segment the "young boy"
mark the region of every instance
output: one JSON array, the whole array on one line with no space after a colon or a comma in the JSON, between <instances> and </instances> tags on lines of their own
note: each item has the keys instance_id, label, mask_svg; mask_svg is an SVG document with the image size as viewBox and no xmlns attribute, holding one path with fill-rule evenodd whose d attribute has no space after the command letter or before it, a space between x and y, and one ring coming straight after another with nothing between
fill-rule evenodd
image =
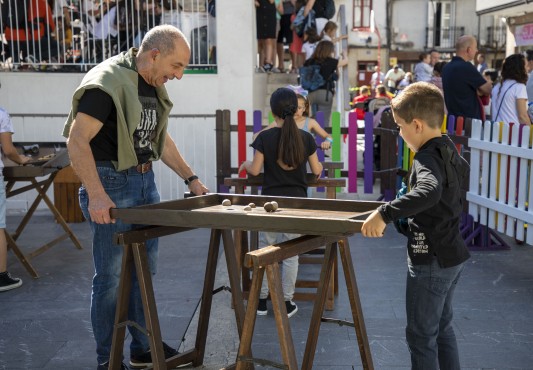
<instances>
[{"instance_id":1,"label":"young boy","mask_svg":"<svg viewBox=\"0 0 533 370\"><path fill-rule=\"evenodd\" d=\"M22 280L17 278L12 278L7 270L7 242L5 234L6 222L6 197L4 180L2 175L3 161L0 161L0 292L10 290L18 287L22 285ZM17 150L13 145L12 140L13 128L12 123L8 114L4 109L0 108L0 143L2 154L16 163L21 164L28 162L29 158L18 154Z\"/></svg>"},{"instance_id":2,"label":"young boy","mask_svg":"<svg viewBox=\"0 0 533 370\"><path fill-rule=\"evenodd\" d=\"M402 93L392 100L392 112L403 139L415 154L409 181L410 188L405 195L381 206L369 216L362 226L362 235L368 237L381 237L387 223L394 222L399 231L408 237L408 268L406 294L406 305L407 317L406 336L413 370L454 369L460 369L458 350L452 323L453 312L452 301L454 291L465 261L469 258L469 252L459 232L459 217L462 211L461 185L468 175L469 165L457 152L449 137L441 134L440 126L443 120L444 106L442 95L437 87L425 82L410 84Z\"/></svg>"}]
</instances>

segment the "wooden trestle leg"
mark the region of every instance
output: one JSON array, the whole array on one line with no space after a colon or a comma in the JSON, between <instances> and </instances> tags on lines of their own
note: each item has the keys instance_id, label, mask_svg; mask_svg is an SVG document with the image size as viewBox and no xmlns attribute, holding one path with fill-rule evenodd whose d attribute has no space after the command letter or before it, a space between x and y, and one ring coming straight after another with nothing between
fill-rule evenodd
<instances>
[{"instance_id":1,"label":"wooden trestle leg","mask_svg":"<svg viewBox=\"0 0 533 370\"><path fill-rule=\"evenodd\" d=\"M231 231L212 230L206 265L204 285L202 295L202 303L200 309L195 348L165 360L157 309L153 289L151 274L149 270L146 248L144 242L124 243L124 250L117 302L110 362L110 369L116 370L120 369L122 358L126 325L134 325L148 336L154 370L172 369L181 364L192 362L194 367L202 365L205 353L206 343L219 250L222 235L223 239L234 306L239 335L243 333L244 319L244 304L239 279L239 271L232 241ZM146 325L146 330L137 323L128 321L128 312L129 296L132 288L131 276L135 269L138 278ZM145 233L134 231L119 234L118 240L148 239L147 234L153 237L167 235L172 231L167 227L159 227Z\"/></svg>"}]
</instances>

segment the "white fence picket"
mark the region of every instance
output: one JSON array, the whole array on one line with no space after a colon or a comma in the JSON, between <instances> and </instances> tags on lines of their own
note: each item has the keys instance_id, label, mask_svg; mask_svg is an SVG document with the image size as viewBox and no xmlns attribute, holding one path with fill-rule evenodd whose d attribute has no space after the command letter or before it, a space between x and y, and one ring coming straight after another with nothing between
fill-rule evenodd
<instances>
[{"instance_id":1,"label":"white fence picket","mask_svg":"<svg viewBox=\"0 0 533 370\"><path fill-rule=\"evenodd\" d=\"M482 175L480 179L481 183L481 196L487 198L489 194L489 181L490 165L490 152L486 151L482 151ZM483 139L482 143L486 143L490 142L491 126L490 122L486 121L483 125ZM483 225L487 225L488 210L485 206L480 208L480 217L479 222Z\"/></svg>"},{"instance_id":2,"label":"white fence picket","mask_svg":"<svg viewBox=\"0 0 533 370\"><path fill-rule=\"evenodd\" d=\"M522 211L525 211L527 193L529 184L529 178L530 170L528 169L529 165L529 161L525 158L521 158L519 165L518 193L517 204L517 208ZM529 126L521 125L520 128L520 140L521 138L520 147L523 148L529 148L529 142L530 128ZM524 239L524 223L521 219L517 219L516 230L516 239L523 241Z\"/></svg>"},{"instance_id":3,"label":"white fence picket","mask_svg":"<svg viewBox=\"0 0 533 370\"><path fill-rule=\"evenodd\" d=\"M493 201L497 201L497 184L499 177L499 168L498 164L499 160L499 156L497 152L491 152L490 156L489 185L489 189L488 198ZM499 143L499 123L494 123L489 126L491 131L491 136L490 143ZM488 222L487 226L492 229L496 229L496 223L497 213L494 208L489 208L488 215Z\"/></svg>"},{"instance_id":4,"label":"white fence picket","mask_svg":"<svg viewBox=\"0 0 533 370\"><path fill-rule=\"evenodd\" d=\"M475 194L479 196L480 192L481 166L480 155L480 150L476 148L471 148L470 176L470 185L471 191ZM474 139L481 140L483 131L482 130L483 126L482 121L476 119L472 121L472 130L471 137ZM475 203L469 201L469 214L473 217L474 221L479 222L479 217L480 207Z\"/></svg>"},{"instance_id":5,"label":"white fence picket","mask_svg":"<svg viewBox=\"0 0 533 370\"><path fill-rule=\"evenodd\" d=\"M519 157L512 155L514 156L510 156L509 163L509 175L507 187L507 198L506 204L512 207L516 207L517 186L517 182L518 170L517 172ZM516 148L519 146L519 125L514 124L509 128L510 132L510 143L511 147ZM505 231L507 235L513 237L515 234L515 225L516 219L511 217L507 217L506 222Z\"/></svg>"},{"instance_id":6,"label":"white fence picket","mask_svg":"<svg viewBox=\"0 0 533 370\"><path fill-rule=\"evenodd\" d=\"M498 155L499 169L499 176L496 177L497 185L496 183L497 196L498 202L502 204L502 207L506 205L507 201L508 187L507 187L509 178L508 165L509 156L504 154ZM506 123L501 123L499 129L500 134L501 138L500 143L502 145L508 145L509 141L509 125ZM501 214L497 214L496 218L497 220L497 231L502 233L505 232L505 217Z\"/></svg>"}]
</instances>

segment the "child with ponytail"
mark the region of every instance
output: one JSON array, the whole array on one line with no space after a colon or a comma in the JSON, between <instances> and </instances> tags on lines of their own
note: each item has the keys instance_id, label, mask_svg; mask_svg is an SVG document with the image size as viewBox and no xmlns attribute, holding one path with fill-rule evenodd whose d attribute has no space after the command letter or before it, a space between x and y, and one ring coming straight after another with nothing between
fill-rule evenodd
<instances>
[{"instance_id":1,"label":"child with ponytail","mask_svg":"<svg viewBox=\"0 0 533 370\"><path fill-rule=\"evenodd\" d=\"M252 175L258 175L264 166L264 176L262 190L262 195L290 197L307 197L306 164L309 163L312 173L319 177L322 171L322 164L318 161L316 144L312 135L298 128L294 118L298 105L298 99L295 92L287 88L280 88L273 93L270 100L271 109L277 126L261 132L251 145L256 150L253 161L246 161L240 166L239 171L245 170ZM292 300L294 293L298 267L298 256L294 256L283 261L283 269L282 284L287 311L289 318L299 310ZM259 248L300 237L298 234L262 232L259 235ZM267 308L268 286L265 278L262 286L257 313L259 315L267 315Z\"/></svg>"}]
</instances>

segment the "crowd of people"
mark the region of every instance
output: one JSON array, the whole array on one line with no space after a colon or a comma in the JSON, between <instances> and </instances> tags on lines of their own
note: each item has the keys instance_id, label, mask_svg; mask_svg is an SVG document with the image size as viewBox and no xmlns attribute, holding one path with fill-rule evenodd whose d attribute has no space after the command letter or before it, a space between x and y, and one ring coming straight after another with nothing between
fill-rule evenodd
<instances>
[{"instance_id":1,"label":"crowd of people","mask_svg":"<svg viewBox=\"0 0 533 370\"><path fill-rule=\"evenodd\" d=\"M300 67L304 65L305 61L311 58L315 49L320 41L330 41L335 43L347 37L347 35L337 36L338 25L330 20L333 14L328 14L327 7L328 0L255 0L256 12L256 21L259 59L258 72L291 73L298 73ZM310 23L298 31L294 24L299 14ZM285 68L285 46L290 54L290 68Z\"/></svg>"},{"instance_id":2,"label":"crowd of people","mask_svg":"<svg viewBox=\"0 0 533 370\"><path fill-rule=\"evenodd\" d=\"M478 52L476 38L466 35L457 39L455 54L450 61L442 61L438 52L434 50L428 53L420 53L419 60L412 72L405 72L399 65L395 65L384 74L376 67L370 81L373 91L380 87L386 87L391 95L400 95L405 88L414 82L428 82L436 86L442 93L445 99L444 113L470 118L526 124L533 124L533 50L528 50L524 53L518 53L508 56L503 62L499 70L488 67L484 54ZM358 95L353 98L352 105L359 119L363 119L365 110L376 113L376 109L370 109L370 101L382 96L372 94L370 89L366 86L362 86Z\"/></svg>"},{"instance_id":3,"label":"crowd of people","mask_svg":"<svg viewBox=\"0 0 533 370\"><path fill-rule=\"evenodd\" d=\"M138 47L145 33L156 25L169 24L181 29L181 13L183 9L181 0L29 0L25 1L5 0L2 4L2 28L5 38L2 48L4 61L10 59L13 64L27 63L32 64L48 64L59 65L74 62L97 63L132 46ZM215 0L205 0L204 8L207 14L209 43L206 47L211 61L215 59L216 36L214 24L215 10Z\"/></svg>"}]
</instances>

